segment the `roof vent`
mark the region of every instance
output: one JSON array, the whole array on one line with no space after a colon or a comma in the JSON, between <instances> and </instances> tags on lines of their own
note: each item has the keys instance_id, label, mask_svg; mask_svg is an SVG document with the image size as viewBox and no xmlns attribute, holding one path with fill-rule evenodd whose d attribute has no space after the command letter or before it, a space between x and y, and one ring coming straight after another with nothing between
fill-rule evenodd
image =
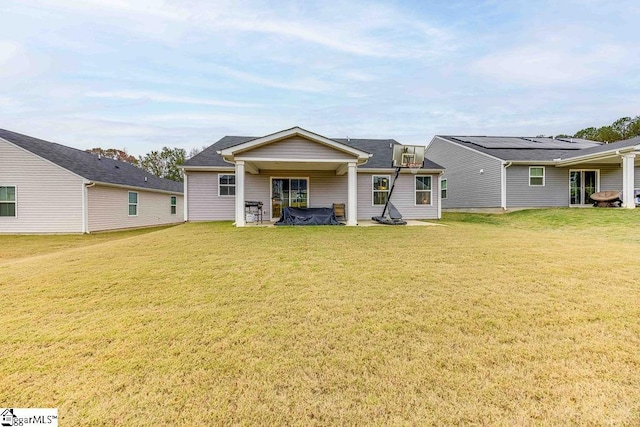
<instances>
[{"instance_id":1,"label":"roof vent","mask_svg":"<svg viewBox=\"0 0 640 427\"><path fill-rule=\"evenodd\" d=\"M101 160L101 155L102 154L98 153L98 160Z\"/></svg>"},{"instance_id":2,"label":"roof vent","mask_svg":"<svg viewBox=\"0 0 640 427\"><path fill-rule=\"evenodd\" d=\"M145 175L144 180L146 182L147 182L147 178Z\"/></svg>"}]
</instances>

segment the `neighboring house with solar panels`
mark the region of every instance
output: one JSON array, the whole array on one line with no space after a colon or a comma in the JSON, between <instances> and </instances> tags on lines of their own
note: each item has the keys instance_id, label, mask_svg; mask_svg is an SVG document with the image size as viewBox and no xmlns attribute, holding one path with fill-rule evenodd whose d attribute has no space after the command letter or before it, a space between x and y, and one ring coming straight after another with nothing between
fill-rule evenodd
<instances>
[{"instance_id":1,"label":"neighboring house with solar panels","mask_svg":"<svg viewBox=\"0 0 640 427\"><path fill-rule=\"evenodd\" d=\"M0 233L79 233L159 225L183 222L183 183L159 178L128 163L110 159L72 148L9 131L0 129Z\"/></svg>"},{"instance_id":2,"label":"neighboring house with solar panels","mask_svg":"<svg viewBox=\"0 0 640 427\"><path fill-rule=\"evenodd\" d=\"M346 225L357 225L358 219L369 219L381 215L391 187L395 170L392 166L393 147L400 144L392 139L377 139L329 138L297 127L261 137L226 136L184 163L182 167L185 174L185 220L192 221L233 220L237 226L244 226L246 202L261 202L265 221L279 219L285 207L322 208L340 204L345 206ZM439 180L444 168L426 159L414 170L404 169L399 175L391 200L405 219L440 219Z\"/></svg>"},{"instance_id":3,"label":"neighboring house with solar panels","mask_svg":"<svg viewBox=\"0 0 640 427\"><path fill-rule=\"evenodd\" d=\"M571 207L590 206L593 202L588 198L595 192L611 190L623 192L623 207L635 208L634 188L640 188L640 174L638 170L640 149L640 137L608 144L586 140L566 138L461 136L436 135L426 149L426 157L446 168L442 178L442 209L479 210L500 210L540 207Z\"/></svg>"}]
</instances>

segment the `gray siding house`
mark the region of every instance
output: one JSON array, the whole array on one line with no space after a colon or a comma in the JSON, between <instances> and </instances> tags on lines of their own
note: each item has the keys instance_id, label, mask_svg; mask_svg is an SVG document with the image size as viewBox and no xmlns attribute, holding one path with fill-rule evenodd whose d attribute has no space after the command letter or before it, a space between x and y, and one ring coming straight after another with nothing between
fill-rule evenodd
<instances>
[{"instance_id":1,"label":"gray siding house","mask_svg":"<svg viewBox=\"0 0 640 427\"><path fill-rule=\"evenodd\" d=\"M347 225L357 225L358 219L367 219L381 214L388 196L395 170L392 166L393 147L399 143L392 139L341 139L329 138L310 132L299 127L295 127L262 137L226 136L184 163L182 167L185 175L185 220L192 221L233 220L237 226L245 226L245 201L263 202L264 220L274 220L279 218L284 207L330 207L334 204L345 204ZM421 168L413 171L404 170L399 175L391 200L406 219L440 219L439 180L444 168L426 159Z\"/></svg>"},{"instance_id":2,"label":"gray siding house","mask_svg":"<svg viewBox=\"0 0 640 427\"><path fill-rule=\"evenodd\" d=\"M100 157L94 154L6 130L0 129L0 233L85 233L108 230L150 226L183 222L183 188L181 183L159 178L128 163Z\"/></svg>"},{"instance_id":3,"label":"gray siding house","mask_svg":"<svg viewBox=\"0 0 640 427\"><path fill-rule=\"evenodd\" d=\"M575 207L591 205L590 197L594 192L611 190L623 192L624 207L635 208L634 189L640 187L639 163L636 155L640 153L640 137L608 144L585 140L565 138L460 136L438 136L433 138L426 150L426 156L445 167L445 171L442 177L442 208L447 209L500 210L541 207Z\"/></svg>"}]
</instances>

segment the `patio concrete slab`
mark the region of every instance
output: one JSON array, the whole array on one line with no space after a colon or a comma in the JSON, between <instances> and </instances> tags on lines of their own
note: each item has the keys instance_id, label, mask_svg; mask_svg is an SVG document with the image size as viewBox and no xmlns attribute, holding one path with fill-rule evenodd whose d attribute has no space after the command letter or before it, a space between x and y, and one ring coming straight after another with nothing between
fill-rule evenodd
<instances>
[{"instance_id":1,"label":"patio concrete slab","mask_svg":"<svg viewBox=\"0 0 640 427\"><path fill-rule=\"evenodd\" d=\"M407 223L406 226L444 226L443 224L439 224L434 222L430 222L417 220L406 220ZM372 220L358 220L358 227L387 226L389 225L380 224ZM265 221L262 223L246 223L246 227L272 227L276 224L273 222Z\"/></svg>"}]
</instances>

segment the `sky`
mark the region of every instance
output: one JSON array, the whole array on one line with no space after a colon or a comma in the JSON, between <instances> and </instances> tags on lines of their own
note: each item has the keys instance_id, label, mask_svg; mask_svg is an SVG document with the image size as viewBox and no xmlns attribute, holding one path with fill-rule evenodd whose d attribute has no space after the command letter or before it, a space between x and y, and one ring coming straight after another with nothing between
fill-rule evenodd
<instances>
[{"instance_id":1,"label":"sky","mask_svg":"<svg viewBox=\"0 0 640 427\"><path fill-rule=\"evenodd\" d=\"M332 138L392 138L404 144L426 145L435 134L525 136L571 134L585 127L608 125L620 117L640 115L640 66L639 43L640 1L573 1L375 1L112 0L0 0L0 127L81 149L97 147L123 149L138 156L166 146L186 149L206 147L226 135L261 136L296 126Z\"/></svg>"}]
</instances>

